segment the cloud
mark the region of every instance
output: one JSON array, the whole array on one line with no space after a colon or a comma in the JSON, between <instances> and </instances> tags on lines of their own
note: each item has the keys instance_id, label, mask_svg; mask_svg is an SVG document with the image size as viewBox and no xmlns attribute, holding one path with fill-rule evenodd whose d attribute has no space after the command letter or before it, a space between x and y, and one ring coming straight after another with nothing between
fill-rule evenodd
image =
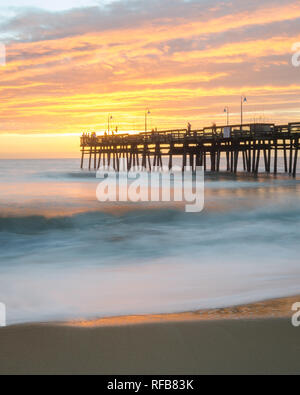
<instances>
[{"instance_id":1,"label":"cloud","mask_svg":"<svg viewBox=\"0 0 300 395\"><path fill-rule=\"evenodd\" d=\"M58 130L79 132L84 128L105 128L106 112L113 112L120 123L120 129L142 128L144 107L153 107L152 123L159 127L185 126L187 116L199 127L215 117L222 122L222 108L229 103L238 117L240 94L244 92L253 97L253 101L249 100L248 108L251 113L268 109L280 115L280 121L286 121L290 115L288 110L296 108L300 87L296 82L299 78L299 69L293 68L290 63L292 42L300 41L299 23L300 6L298 1L254 0L249 3L234 0L230 1L138 0L124 0L111 3L101 7L89 7L57 12L34 9L21 10L1 23L0 30L7 39L7 66L0 70L1 85L0 92L3 105L0 111L1 132L7 132L11 116L16 120L15 125L23 125L22 132L40 131L50 133Z\"/></svg>"},{"instance_id":2,"label":"cloud","mask_svg":"<svg viewBox=\"0 0 300 395\"><path fill-rule=\"evenodd\" d=\"M182 36L184 30L187 37L194 33L206 34L212 32L223 31L253 24L255 25L299 17L299 6L297 2L287 1L283 6L281 1L275 0L266 0L262 1L254 0L249 4L236 0L231 1L215 0L213 8L209 0L197 0L188 2L183 0L122 0L96 7L77 8L61 12L52 12L40 9L22 9L13 17L0 24L0 32L7 34L8 33L18 41L37 41L67 37L94 32L116 31L121 29L138 30L146 24L154 29L160 31L165 35L167 29L171 33L181 27L180 31ZM185 29L188 25L190 29Z\"/></svg>"}]
</instances>

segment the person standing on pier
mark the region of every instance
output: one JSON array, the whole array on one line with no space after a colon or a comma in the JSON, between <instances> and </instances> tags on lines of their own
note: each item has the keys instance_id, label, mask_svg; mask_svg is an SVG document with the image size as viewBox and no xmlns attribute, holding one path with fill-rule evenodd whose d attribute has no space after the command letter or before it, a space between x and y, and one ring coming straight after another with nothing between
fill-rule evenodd
<instances>
[{"instance_id":1,"label":"person standing on pier","mask_svg":"<svg viewBox=\"0 0 300 395\"><path fill-rule=\"evenodd\" d=\"M192 123L188 122L187 129L187 135L190 136L191 134L191 124Z\"/></svg>"}]
</instances>

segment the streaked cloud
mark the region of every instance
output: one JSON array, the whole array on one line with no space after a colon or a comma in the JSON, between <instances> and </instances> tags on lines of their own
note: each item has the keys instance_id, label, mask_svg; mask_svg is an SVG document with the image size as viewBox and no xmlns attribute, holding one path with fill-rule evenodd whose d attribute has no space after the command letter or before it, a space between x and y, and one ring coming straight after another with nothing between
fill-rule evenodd
<instances>
[{"instance_id":1,"label":"streaked cloud","mask_svg":"<svg viewBox=\"0 0 300 395\"><path fill-rule=\"evenodd\" d=\"M104 130L108 112L112 113L122 130L142 129L145 108L151 107L150 127L167 128L184 126L189 120L195 128L212 122L223 123L224 119L223 109L226 104L230 106L233 120L238 120L240 94L248 94L247 117L249 121L260 118L266 121L287 122L292 118L299 119L300 69L291 66L291 47L294 42L300 42L300 5L298 1L254 0L249 3L239 0L226 1L142 0L124 0L111 2L97 6L58 11L33 8L19 9L0 23L0 35L7 45L7 66L0 69L1 86L0 133L79 133L84 130Z\"/></svg>"}]
</instances>

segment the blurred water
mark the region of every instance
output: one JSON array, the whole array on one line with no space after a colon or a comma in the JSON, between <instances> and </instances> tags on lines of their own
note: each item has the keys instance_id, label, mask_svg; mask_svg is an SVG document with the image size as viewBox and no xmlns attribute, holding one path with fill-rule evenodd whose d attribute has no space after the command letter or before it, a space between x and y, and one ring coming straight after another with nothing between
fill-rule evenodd
<instances>
[{"instance_id":1,"label":"blurred water","mask_svg":"<svg viewBox=\"0 0 300 395\"><path fill-rule=\"evenodd\" d=\"M78 171L79 163L75 160L0 160L0 302L7 304L8 323L86 318L125 314L174 312L202 308L219 307L300 293L299 231L300 219L300 182L285 175L235 176L227 174L207 174L205 184L205 211L191 215L173 204L100 204L96 198L97 181L94 172Z\"/></svg>"}]
</instances>

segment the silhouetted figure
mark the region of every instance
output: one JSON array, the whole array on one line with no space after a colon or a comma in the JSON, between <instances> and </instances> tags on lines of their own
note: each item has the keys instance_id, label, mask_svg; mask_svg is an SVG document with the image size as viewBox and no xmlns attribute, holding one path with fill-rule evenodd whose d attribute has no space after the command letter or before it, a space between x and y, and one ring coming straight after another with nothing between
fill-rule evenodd
<instances>
[{"instance_id":1,"label":"silhouetted figure","mask_svg":"<svg viewBox=\"0 0 300 395\"><path fill-rule=\"evenodd\" d=\"M212 125L212 133L214 136L217 132L217 126L215 122L213 122Z\"/></svg>"},{"instance_id":2,"label":"silhouetted figure","mask_svg":"<svg viewBox=\"0 0 300 395\"><path fill-rule=\"evenodd\" d=\"M190 136L191 134L191 126L190 122L188 122L187 129L187 135Z\"/></svg>"}]
</instances>

